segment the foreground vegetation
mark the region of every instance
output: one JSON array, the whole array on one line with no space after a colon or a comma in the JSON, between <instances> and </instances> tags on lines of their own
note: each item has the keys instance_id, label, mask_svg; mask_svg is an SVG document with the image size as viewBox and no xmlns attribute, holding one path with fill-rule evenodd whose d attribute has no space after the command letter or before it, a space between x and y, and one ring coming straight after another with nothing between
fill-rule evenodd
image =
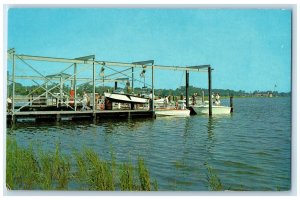
<instances>
[{"instance_id":1,"label":"foreground vegetation","mask_svg":"<svg viewBox=\"0 0 300 200\"><path fill-rule=\"evenodd\" d=\"M138 157L136 165L129 163L116 163L115 153L111 153L111 157L110 161L103 160L96 152L91 149L86 149L81 152L74 151L72 156L67 156L63 155L58 145L53 152L46 152L42 150L34 151L32 145L26 148L22 147L17 144L16 140L7 138L6 165L6 185L9 190L86 190L109 191L158 191L158 181L152 179L143 159ZM207 171L206 178L208 190L213 191L221 191L225 189L214 169L205 163Z\"/></svg>"},{"instance_id":2,"label":"foreground vegetation","mask_svg":"<svg viewBox=\"0 0 300 200\"><path fill-rule=\"evenodd\" d=\"M137 164L127 163L116 164L113 153L111 162L101 159L97 153L90 149L86 149L82 152L73 152L73 159L62 154L58 145L54 152L46 152L39 150L37 154L33 151L33 147L25 148L19 146L15 140L7 139L6 181L6 185L8 189L16 190L20 189L25 190L33 190L37 189L48 190L68 190L72 189L87 190L99 190L112 191L116 190L127 191L143 191L158 190L158 186L156 180L152 181L148 170L143 159L139 157Z\"/></svg>"}]
</instances>

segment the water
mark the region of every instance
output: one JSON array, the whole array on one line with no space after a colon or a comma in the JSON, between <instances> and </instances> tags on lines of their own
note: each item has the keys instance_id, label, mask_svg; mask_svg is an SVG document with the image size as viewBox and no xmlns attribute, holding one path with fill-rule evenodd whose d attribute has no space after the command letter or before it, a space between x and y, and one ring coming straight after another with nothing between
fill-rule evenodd
<instances>
[{"instance_id":1,"label":"water","mask_svg":"<svg viewBox=\"0 0 300 200\"><path fill-rule=\"evenodd\" d=\"M290 98L243 98L234 100L234 111L232 115L219 117L193 116L186 118L161 118L146 120L147 119L115 121L109 120L100 122L96 124L82 123L70 123L51 125L31 125L9 128L6 136L16 138L21 145L27 146L31 143L42 145L44 149L54 150L56 144L59 143L64 154L71 154L74 149L81 151L85 147L90 147L100 153L103 158L110 159L112 148L115 153L118 161L136 161L138 155L143 157L150 171L151 177L156 178L160 190L201 191L208 191L207 174L207 166L212 167L215 171L226 189L260 191L289 190L291 185L291 117Z\"/></svg>"}]
</instances>

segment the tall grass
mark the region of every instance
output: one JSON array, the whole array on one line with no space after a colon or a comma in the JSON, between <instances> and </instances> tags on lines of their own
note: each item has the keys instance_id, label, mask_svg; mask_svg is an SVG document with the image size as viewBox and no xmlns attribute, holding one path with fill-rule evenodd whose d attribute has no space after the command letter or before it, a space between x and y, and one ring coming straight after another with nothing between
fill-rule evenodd
<instances>
[{"instance_id":1,"label":"tall grass","mask_svg":"<svg viewBox=\"0 0 300 200\"><path fill-rule=\"evenodd\" d=\"M122 191L131 191L138 190L138 185L136 185L136 182L134 174L134 169L132 165L124 163L124 164L121 165L119 174L120 178L120 187Z\"/></svg>"},{"instance_id":2,"label":"tall grass","mask_svg":"<svg viewBox=\"0 0 300 200\"><path fill-rule=\"evenodd\" d=\"M29 190L33 189L54 190L97 190L112 191L116 190L129 191L143 191L158 190L158 185L156 181L151 182L149 170L147 168L143 159L138 157L137 167L131 163L116 163L116 159L114 153L111 154L111 161L107 161L103 159L94 151L90 149L85 149L80 152L74 151L73 155L68 157L62 154L58 144L53 152L45 152L40 149L34 152L32 146L26 148L19 146L15 140L7 139L6 184L8 189L17 190Z\"/></svg>"},{"instance_id":3,"label":"tall grass","mask_svg":"<svg viewBox=\"0 0 300 200\"><path fill-rule=\"evenodd\" d=\"M86 149L81 153L76 153L77 170L76 175L77 181L79 185L82 184L86 187L82 188L83 189L94 190L100 190L111 191L115 189L114 182L113 171L109 162L100 159L100 158L97 154L97 153L90 149Z\"/></svg>"},{"instance_id":4,"label":"tall grass","mask_svg":"<svg viewBox=\"0 0 300 200\"><path fill-rule=\"evenodd\" d=\"M36 158L34 155L32 146L26 149L21 148L17 145L16 141L12 141L8 140L7 145L9 148L7 152L6 159L7 159L6 164L7 164L6 169L7 169L6 174L6 176L7 188L12 189L17 188L21 188L26 190L30 189L34 189L35 181L39 179L39 172L38 174L39 168Z\"/></svg>"},{"instance_id":5,"label":"tall grass","mask_svg":"<svg viewBox=\"0 0 300 200\"><path fill-rule=\"evenodd\" d=\"M142 190L149 191L151 190L150 185L151 185L150 180L150 176L148 171L146 167L145 166L144 161L140 156L138 159L138 169L139 177L141 188Z\"/></svg>"}]
</instances>

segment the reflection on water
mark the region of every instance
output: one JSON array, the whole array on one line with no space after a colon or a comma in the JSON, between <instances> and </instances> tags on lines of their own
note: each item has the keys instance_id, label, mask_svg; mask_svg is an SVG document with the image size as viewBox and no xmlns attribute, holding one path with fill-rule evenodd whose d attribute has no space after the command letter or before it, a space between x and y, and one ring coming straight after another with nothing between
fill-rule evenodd
<instances>
[{"instance_id":1,"label":"reflection on water","mask_svg":"<svg viewBox=\"0 0 300 200\"><path fill-rule=\"evenodd\" d=\"M67 122L56 124L42 124L38 126L31 124L24 126L14 126L7 129L7 137L14 137L22 145L27 146L31 143L40 144L43 148L52 150L58 142L63 152L71 156L72 149L81 150L85 147L89 147L99 152L104 159L109 159L112 149L116 156L117 161L130 161L135 162L138 155L142 156L150 170L150 175L157 179L160 190L187 190L204 191L208 190L207 175L207 168L204 164L211 166L217 173L226 188L250 190L286 190L290 188L290 111L290 101L286 98L275 98L271 99L235 99L235 111L232 115L222 116L193 116L186 118L169 118L122 120L102 120L94 123L86 122Z\"/></svg>"}]
</instances>

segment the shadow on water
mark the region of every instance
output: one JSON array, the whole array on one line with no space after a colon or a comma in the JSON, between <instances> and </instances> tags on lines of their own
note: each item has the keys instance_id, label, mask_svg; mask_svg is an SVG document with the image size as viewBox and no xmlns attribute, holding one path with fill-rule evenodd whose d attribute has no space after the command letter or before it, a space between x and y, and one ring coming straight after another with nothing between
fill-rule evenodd
<instances>
[{"instance_id":1,"label":"shadow on water","mask_svg":"<svg viewBox=\"0 0 300 200\"><path fill-rule=\"evenodd\" d=\"M207 126L207 142L206 146L207 156L203 165L205 169L206 179L207 189L213 191L220 191L224 189L224 188L220 179L217 172L212 165L212 162L214 154L214 148L216 144L217 139L215 135L215 130L218 125L218 122L219 124L221 119L218 115L218 117L209 116L211 117L208 117Z\"/></svg>"},{"instance_id":2,"label":"shadow on water","mask_svg":"<svg viewBox=\"0 0 300 200\"><path fill-rule=\"evenodd\" d=\"M208 120L207 127L207 131L208 139L212 141L214 139L214 135L213 131L216 121L213 117L209 117Z\"/></svg>"}]
</instances>

